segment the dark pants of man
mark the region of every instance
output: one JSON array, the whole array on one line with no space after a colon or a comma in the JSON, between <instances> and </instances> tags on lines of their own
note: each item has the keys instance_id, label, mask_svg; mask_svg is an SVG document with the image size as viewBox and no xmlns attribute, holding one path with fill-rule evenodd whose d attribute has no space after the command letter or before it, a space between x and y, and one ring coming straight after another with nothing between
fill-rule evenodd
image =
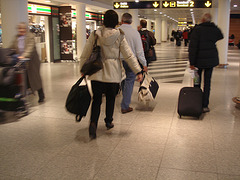
<instances>
[{"instance_id":1,"label":"dark pants of man","mask_svg":"<svg viewBox=\"0 0 240 180\"><path fill-rule=\"evenodd\" d=\"M197 87L201 88L202 77L202 73L204 70L204 77L203 75L204 79L203 94L203 108L208 107L209 103L210 92L211 86L211 80L213 69L214 68L200 68L199 67L198 72L200 79L200 84L196 86L195 84L195 87Z\"/></svg>"},{"instance_id":2,"label":"dark pants of man","mask_svg":"<svg viewBox=\"0 0 240 180\"><path fill-rule=\"evenodd\" d=\"M93 99L91 113L91 123L95 123L95 124L97 128L97 125L100 113L102 101L102 95L105 94L106 94L106 108L105 115L106 113L105 123L111 123L113 120L114 107L115 103L115 99L119 86L119 84L117 83L106 83L97 81L93 81L91 82L93 94Z\"/></svg>"}]
</instances>

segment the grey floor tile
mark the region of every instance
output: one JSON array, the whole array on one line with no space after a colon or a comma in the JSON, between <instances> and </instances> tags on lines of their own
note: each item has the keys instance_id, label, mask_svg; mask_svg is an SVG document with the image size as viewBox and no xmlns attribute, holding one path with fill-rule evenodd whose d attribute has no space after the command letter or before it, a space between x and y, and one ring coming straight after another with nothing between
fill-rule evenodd
<instances>
[{"instance_id":1,"label":"grey floor tile","mask_svg":"<svg viewBox=\"0 0 240 180\"><path fill-rule=\"evenodd\" d=\"M170 129L172 122L172 116L164 115L160 113L147 113L141 112L136 116L136 120L133 122L132 126L140 128L143 126L156 127L168 129Z\"/></svg>"},{"instance_id":2,"label":"grey floor tile","mask_svg":"<svg viewBox=\"0 0 240 180\"><path fill-rule=\"evenodd\" d=\"M157 180L218 180L217 174L215 173L207 173L192 171L186 171L182 170L174 169L161 168L158 173L158 175Z\"/></svg>"},{"instance_id":3,"label":"grey floor tile","mask_svg":"<svg viewBox=\"0 0 240 180\"><path fill-rule=\"evenodd\" d=\"M159 167L162 157L164 147L161 145L153 144L145 142L142 142L134 143L124 140L122 140L115 149L109 158L108 161L117 163L117 162L130 164L134 165L150 166L152 166Z\"/></svg>"},{"instance_id":4,"label":"grey floor tile","mask_svg":"<svg viewBox=\"0 0 240 180\"><path fill-rule=\"evenodd\" d=\"M227 150L239 152L240 150L240 143L239 145L240 139L240 134L236 134L232 135L234 134L220 133L216 133L213 135L214 143L214 148L218 150Z\"/></svg>"},{"instance_id":5,"label":"grey floor tile","mask_svg":"<svg viewBox=\"0 0 240 180\"><path fill-rule=\"evenodd\" d=\"M189 128L190 129L172 129L170 132L167 143L166 147L175 147L176 149L179 148L195 148L200 150L202 149L206 149L213 150L214 148L213 143L213 139L212 134L209 130L200 132L202 131L195 131L194 127L193 129Z\"/></svg>"},{"instance_id":6,"label":"grey floor tile","mask_svg":"<svg viewBox=\"0 0 240 180\"><path fill-rule=\"evenodd\" d=\"M217 165L218 173L223 174L233 175L237 175L240 176L240 152L232 151L222 151L218 150L220 151L216 151L217 161Z\"/></svg>"},{"instance_id":7,"label":"grey floor tile","mask_svg":"<svg viewBox=\"0 0 240 180\"><path fill-rule=\"evenodd\" d=\"M161 165L162 168L168 168L184 170L195 171L207 172L212 173L216 173L217 171L217 165L215 152L213 150L207 149L202 148L202 149L193 148L189 148L189 147L185 148L177 147L179 148L173 147L169 147L165 149L162 160Z\"/></svg>"},{"instance_id":8,"label":"grey floor tile","mask_svg":"<svg viewBox=\"0 0 240 180\"><path fill-rule=\"evenodd\" d=\"M61 155L56 157L50 162L40 169L32 178L32 179L39 180L43 180L43 179L47 180L52 179L52 180L67 179L75 180L80 179L93 179L94 175L98 172L103 163L105 162L99 159L94 159L88 160L74 157L74 156Z\"/></svg>"},{"instance_id":9,"label":"grey floor tile","mask_svg":"<svg viewBox=\"0 0 240 180\"><path fill-rule=\"evenodd\" d=\"M96 175L94 178L94 180L103 180L101 179L108 180L133 180L147 180L145 179L151 180L155 180L157 175L158 167L145 166L133 164L126 164L118 162L112 162L110 161L105 164L104 165Z\"/></svg>"},{"instance_id":10,"label":"grey floor tile","mask_svg":"<svg viewBox=\"0 0 240 180\"><path fill-rule=\"evenodd\" d=\"M136 126L131 126L128 131L128 137L127 135L124 139L128 141L136 143L137 142L143 142L156 144L161 145L165 145L166 143L167 138L169 133L169 129L155 127L143 126L142 127Z\"/></svg>"},{"instance_id":11,"label":"grey floor tile","mask_svg":"<svg viewBox=\"0 0 240 180\"><path fill-rule=\"evenodd\" d=\"M228 175L218 174L218 180L239 180L240 178L240 176Z\"/></svg>"}]
</instances>

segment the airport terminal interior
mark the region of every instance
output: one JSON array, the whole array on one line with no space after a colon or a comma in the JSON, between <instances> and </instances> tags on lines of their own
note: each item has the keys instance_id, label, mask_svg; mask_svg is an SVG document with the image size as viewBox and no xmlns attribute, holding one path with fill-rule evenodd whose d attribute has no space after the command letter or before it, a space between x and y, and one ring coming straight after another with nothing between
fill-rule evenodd
<instances>
[{"instance_id":1,"label":"airport terminal interior","mask_svg":"<svg viewBox=\"0 0 240 180\"><path fill-rule=\"evenodd\" d=\"M232 97L236 96L239 80L239 67L240 51L236 46L228 49L228 60L229 64L227 68L215 68L213 73L209 113L205 113L198 119L190 117L184 117L180 119L177 113L177 106L179 91L182 87L191 86L191 78L188 68L188 48L183 46L178 47L172 42L167 42L156 46L157 60L149 65L149 72L156 79L160 86L155 101L145 105L139 102L137 97L139 83L135 82L131 105L134 109L131 113L121 114L120 102L122 97L120 93L117 97L115 106L114 121L115 127L110 130L106 129L104 121L105 97L103 99L96 140L90 140L88 135L89 113L80 123L75 122L75 116L67 112L65 108L66 98L71 87L80 77L78 63L66 63L42 64L41 70L46 96L45 103L38 105L37 96L29 95L28 100L31 105L27 116L18 119L13 113L6 113L1 116L2 120L0 126L0 179L81 179L116 179L123 180L134 179L151 180L236 180L240 179L240 108L232 101Z\"/></svg>"},{"instance_id":2,"label":"airport terminal interior","mask_svg":"<svg viewBox=\"0 0 240 180\"><path fill-rule=\"evenodd\" d=\"M226 64L214 68L212 76L209 108L210 112L203 113L199 118L188 116L180 117L177 110L180 88L193 86L193 80L189 65L189 57L188 46L184 46L184 40L179 47L175 41L171 41L171 32L172 28L184 30L193 24L198 23L202 14L211 10L204 8L164 9L163 6L178 1L152 1L156 3L161 2L161 7L157 11L146 9L139 9L137 18L146 19L151 16L149 29L154 33L162 31L156 25L155 17L160 14L165 20L166 33L160 39L155 46L156 55L157 59L149 64L148 71L159 85L159 89L154 100L146 103L140 102L138 98L140 83L135 80L131 104L133 111L125 114L121 112L122 91L117 94L113 119L114 127L108 131L104 123L106 98L103 94L103 98L97 131L96 139L89 139L89 125L91 106L86 116L79 122L75 122L75 115L68 112L65 105L68 94L71 88L81 75L79 66L77 50L78 30L77 32L76 2L90 2L86 7L86 34L102 26L104 8L100 4L113 8L113 0L69 0L68 4L63 0L48 1L42 0L33 0L28 2L28 12L29 28L35 35L35 41L37 50L41 63L40 73L42 78L45 95L44 103L38 103L38 94L27 90L26 101L26 111L21 112L0 110L0 180L240 180L240 104L233 102L232 98L240 95L240 48L236 45L240 39L240 0L231 0L229 27L229 36L235 33L235 43L226 45ZM66 23L71 24L71 40L61 41L61 27L60 20L72 19ZM216 6L215 2L226 2L222 0L197 0L195 1L180 1L189 4L203 2L208 6ZM62 6L66 7L72 5L72 9L63 17L58 16L58 10ZM2 24L0 28L0 41L2 47ZM33 11L40 7L43 8L38 12ZM5 0L1 0L0 5L1 10L2 5ZM220 47L219 55L224 50ZM49 16L49 8L52 12ZM0 18L2 23L3 14ZM186 15L185 19L180 19Z\"/></svg>"}]
</instances>

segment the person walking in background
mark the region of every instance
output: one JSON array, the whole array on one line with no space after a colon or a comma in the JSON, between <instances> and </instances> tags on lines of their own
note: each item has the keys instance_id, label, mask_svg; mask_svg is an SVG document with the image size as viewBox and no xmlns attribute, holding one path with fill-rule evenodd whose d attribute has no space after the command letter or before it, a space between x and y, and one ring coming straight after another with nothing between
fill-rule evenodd
<instances>
[{"instance_id":1,"label":"person walking in background","mask_svg":"<svg viewBox=\"0 0 240 180\"><path fill-rule=\"evenodd\" d=\"M181 31L179 30L177 30L175 34L175 37L174 37L176 40L176 44L177 46L181 46L181 39L182 35L181 37Z\"/></svg>"},{"instance_id":2,"label":"person walking in background","mask_svg":"<svg viewBox=\"0 0 240 180\"><path fill-rule=\"evenodd\" d=\"M147 66L151 61L153 57L154 59L154 51L153 53L154 49L152 47L156 44L156 40L154 34L150 31L148 31L146 27L147 27L147 21L145 20L141 20L140 22L141 30L140 28L139 32L141 36L143 46L145 57L147 61Z\"/></svg>"},{"instance_id":3,"label":"person walking in background","mask_svg":"<svg viewBox=\"0 0 240 180\"><path fill-rule=\"evenodd\" d=\"M193 30L191 34L191 38L189 46L189 55L190 67L192 70L196 68L198 68L198 72L200 79L200 83L197 87L201 88L201 78L203 70L204 72L204 78L203 99L203 112L209 112L210 110L208 106L209 104L210 89L211 83L211 79L213 68L219 64L218 49L217 51L216 42L219 40L223 39L223 35L220 29L212 22L211 21L211 16L209 13L205 13L207 14L204 14L201 20L201 24L197 25Z\"/></svg>"},{"instance_id":4,"label":"person walking in background","mask_svg":"<svg viewBox=\"0 0 240 180\"><path fill-rule=\"evenodd\" d=\"M18 57L19 59L30 58L30 60L27 64L26 68L27 72L27 77L28 85L31 89L33 93L34 93L37 89L39 98L38 102L40 103L44 102L45 97L43 89L42 82L40 74L40 60L37 52L36 49L35 43L34 36L32 33L28 32L27 25L26 23L22 22L17 25L18 34L15 38L12 44L9 48L14 49L17 51L15 52L21 56Z\"/></svg>"},{"instance_id":5,"label":"person walking in background","mask_svg":"<svg viewBox=\"0 0 240 180\"><path fill-rule=\"evenodd\" d=\"M189 31L186 29L185 29L182 35L183 35L183 37L185 45L186 47L188 44L188 35Z\"/></svg>"},{"instance_id":6,"label":"person walking in background","mask_svg":"<svg viewBox=\"0 0 240 180\"><path fill-rule=\"evenodd\" d=\"M124 13L122 16L122 24L119 28L124 31L125 37L132 51L135 56L139 61L143 68L143 71L147 71L147 63L144 54L142 45L141 38L137 30L133 29L131 25L132 21L132 15L128 13ZM130 112L134 109L133 108L129 106L131 102L131 98L134 84L136 77L135 73L130 69L126 62L122 59L123 60L123 64L126 74L126 78L122 83L122 94L123 96L121 104L121 110L122 114Z\"/></svg>"},{"instance_id":7,"label":"person walking in background","mask_svg":"<svg viewBox=\"0 0 240 180\"><path fill-rule=\"evenodd\" d=\"M104 15L103 27L97 30L96 33L92 33L87 41L83 51L80 58L80 70L89 57L92 51L95 40L95 35L97 36L97 43L101 48L101 54L103 65L103 69L92 75L88 77L91 81L93 95L93 99L91 113L89 129L89 136L92 140L96 138L96 133L102 100L102 94L105 93L106 95L106 99L105 124L108 130L114 127L113 121L113 117L116 93L119 87L119 83L125 78L125 74L121 59L120 58L120 53L122 54L124 59L128 64L129 66L138 77L138 81L142 81L142 77L141 68L137 60L131 50L125 38L122 30L114 28L118 25L118 16L116 12L112 10L108 10Z\"/></svg>"}]
</instances>

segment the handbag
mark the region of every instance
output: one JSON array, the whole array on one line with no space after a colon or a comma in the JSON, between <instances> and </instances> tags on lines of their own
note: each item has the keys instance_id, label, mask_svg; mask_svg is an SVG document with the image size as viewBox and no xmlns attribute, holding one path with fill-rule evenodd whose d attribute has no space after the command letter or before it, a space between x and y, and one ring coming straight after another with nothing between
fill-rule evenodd
<instances>
[{"instance_id":1,"label":"handbag","mask_svg":"<svg viewBox=\"0 0 240 180\"><path fill-rule=\"evenodd\" d=\"M152 77L146 72L144 72L143 75L143 80L140 84L140 87L138 91L138 100L141 101L145 102L149 101L153 101L155 98L157 94L159 87L159 86L155 79Z\"/></svg>"},{"instance_id":2,"label":"handbag","mask_svg":"<svg viewBox=\"0 0 240 180\"><path fill-rule=\"evenodd\" d=\"M91 102L91 96L86 82L86 85L80 85L84 78L86 80L85 76L83 76L73 85L67 97L66 101L65 106L68 112L75 114L76 114L76 121L79 122L81 121L82 117L86 116L88 110Z\"/></svg>"},{"instance_id":3,"label":"handbag","mask_svg":"<svg viewBox=\"0 0 240 180\"><path fill-rule=\"evenodd\" d=\"M90 56L87 60L83 65L81 71L84 75L89 75L89 76L96 73L97 72L103 68L103 64L101 58L101 50L100 46L97 45L97 35L95 35L96 30L94 31L95 41L94 46L92 52Z\"/></svg>"}]
</instances>

